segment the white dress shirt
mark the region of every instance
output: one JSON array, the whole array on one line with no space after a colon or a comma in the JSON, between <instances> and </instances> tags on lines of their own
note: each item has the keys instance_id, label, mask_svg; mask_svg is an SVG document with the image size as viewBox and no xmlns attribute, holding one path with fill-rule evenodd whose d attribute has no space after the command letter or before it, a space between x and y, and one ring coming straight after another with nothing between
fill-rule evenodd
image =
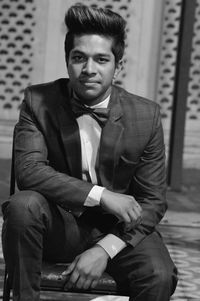
<instances>
[{"instance_id":1,"label":"white dress shirt","mask_svg":"<svg viewBox=\"0 0 200 301\"><path fill-rule=\"evenodd\" d=\"M97 184L97 177L95 169L95 166L98 155L101 133L102 129L96 120L89 115L85 114L77 118L80 134L81 143L82 163L82 179L88 181L92 182L93 184ZM111 259L116 255L126 246L125 242L116 236L112 234L108 234L96 244L100 245L109 255ZM85 201L84 206L90 207L95 206L99 206L102 193L105 188L97 185L95 185L91 190L88 195ZM91 107L92 108L107 108L109 102L110 96L108 96L105 100Z\"/></svg>"}]
</instances>

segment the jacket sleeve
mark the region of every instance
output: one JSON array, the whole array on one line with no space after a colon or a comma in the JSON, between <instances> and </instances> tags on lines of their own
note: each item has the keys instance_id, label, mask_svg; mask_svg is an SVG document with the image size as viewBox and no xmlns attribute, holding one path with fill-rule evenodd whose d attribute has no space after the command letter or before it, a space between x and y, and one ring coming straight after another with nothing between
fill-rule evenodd
<instances>
[{"instance_id":1,"label":"jacket sleeve","mask_svg":"<svg viewBox=\"0 0 200 301\"><path fill-rule=\"evenodd\" d=\"M125 231L122 224L118 224L113 230L113 234L117 235L121 238L128 244L130 244L134 247L149 234L153 231L164 215L167 208L166 197L166 181L165 158L165 150L163 132L161 121L159 105L156 105L155 113L154 116L151 136L141 156L131 183L130 188L131 193L142 208L142 221L140 225L129 231Z\"/></svg>"},{"instance_id":2,"label":"jacket sleeve","mask_svg":"<svg viewBox=\"0 0 200 301\"><path fill-rule=\"evenodd\" d=\"M46 142L36 117L32 110L32 105L31 92L28 88L25 93L25 99L22 104L19 120L15 128L14 141L15 170L15 174L18 187L21 190L31 190L39 192L49 200L61 206L66 209L80 209L83 205L86 198L93 185L92 184L70 176L68 174L62 173L56 170L49 165L48 156L48 150Z\"/></svg>"}]
</instances>

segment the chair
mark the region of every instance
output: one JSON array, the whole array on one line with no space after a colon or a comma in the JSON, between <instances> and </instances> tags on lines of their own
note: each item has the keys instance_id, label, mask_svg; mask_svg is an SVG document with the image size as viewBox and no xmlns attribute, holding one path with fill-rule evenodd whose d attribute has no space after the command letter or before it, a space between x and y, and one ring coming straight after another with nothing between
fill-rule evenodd
<instances>
[{"instance_id":1,"label":"chair","mask_svg":"<svg viewBox=\"0 0 200 301\"><path fill-rule=\"evenodd\" d=\"M66 277L62 276L62 272L65 270L68 264L60 263L55 263L43 262L42 266L41 277L41 300L45 300L76 301L80 300L85 301L91 300L98 296L103 295L110 295L125 296L129 295L125 292L122 293L117 290L117 286L115 281L109 274L105 273L101 277L97 286L93 289L85 291L73 290L68 291L63 287L66 281ZM4 281L3 294L3 301L10 301L11 286L8 275L6 266L5 269ZM14 144L12 147L11 173L10 178L10 195L14 194L15 190L15 182L14 159Z\"/></svg>"}]
</instances>

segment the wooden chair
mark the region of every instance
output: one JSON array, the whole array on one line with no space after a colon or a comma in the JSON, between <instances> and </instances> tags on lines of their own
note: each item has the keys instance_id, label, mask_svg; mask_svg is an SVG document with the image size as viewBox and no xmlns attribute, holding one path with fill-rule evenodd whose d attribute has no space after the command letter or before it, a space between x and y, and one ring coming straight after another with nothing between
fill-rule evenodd
<instances>
[{"instance_id":1,"label":"wooden chair","mask_svg":"<svg viewBox=\"0 0 200 301\"><path fill-rule=\"evenodd\" d=\"M92 300L96 297L103 295L110 295L125 296L129 295L125 292L122 293L117 290L117 286L115 280L111 276L106 273L104 273L99 281L98 285L94 289L86 291L74 290L67 291L64 287L66 280L66 278L62 276L62 272L65 270L68 263L52 263L43 262L41 274L41 300L45 300L76 301L87 301ZM5 271L3 293L3 301L9 301L12 288L9 279L6 266L5 267ZM10 195L15 194L15 182L14 159L14 144L13 142L12 153L11 167L10 184Z\"/></svg>"}]
</instances>

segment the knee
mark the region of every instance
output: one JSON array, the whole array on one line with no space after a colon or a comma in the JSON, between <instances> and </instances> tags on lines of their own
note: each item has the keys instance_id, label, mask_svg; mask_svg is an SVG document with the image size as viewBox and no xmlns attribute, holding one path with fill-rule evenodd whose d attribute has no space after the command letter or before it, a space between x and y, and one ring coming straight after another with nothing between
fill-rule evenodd
<instances>
[{"instance_id":1,"label":"knee","mask_svg":"<svg viewBox=\"0 0 200 301\"><path fill-rule=\"evenodd\" d=\"M25 227L33 222L33 219L36 220L41 217L40 216L41 208L44 204L46 200L42 195L36 192L32 191L20 191L9 198L7 202L4 203L2 209L4 217L4 220L8 222L11 226L15 227L15 229L19 228L19 230L22 226Z\"/></svg>"},{"instance_id":2,"label":"knee","mask_svg":"<svg viewBox=\"0 0 200 301\"><path fill-rule=\"evenodd\" d=\"M159 296L164 291L168 296L172 295L175 290L177 282L177 272L176 268L171 260L165 261L156 257L154 260L149 260L143 264L137 272L137 274L135 274L134 268L130 274L130 281L129 283L130 287L130 291L133 292L137 291L137 289L145 286L145 290L153 294L157 294ZM135 281L136 277L138 286L137 286Z\"/></svg>"},{"instance_id":3,"label":"knee","mask_svg":"<svg viewBox=\"0 0 200 301\"><path fill-rule=\"evenodd\" d=\"M170 295L172 295L176 287L177 281L177 270L173 263L174 262L168 262L168 264L165 264L157 262L157 263L152 269L150 274L149 272L150 278L149 284L153 286L158 288L158 290L169 292Z\"/></svg>"},{"instance_id":4,"label":"knee","mask_svg":"<svg viewBox=\"0 0 200 301\"><path fill-rule=\"evenodd\" d=\"M175 269L167 267L167 268L162 267L162 268L155 269L153 273L153 276L155 284L160 287L172 287L172 286L174 279L175 275L176 277Z\"/></svg>"}]
</instances>

